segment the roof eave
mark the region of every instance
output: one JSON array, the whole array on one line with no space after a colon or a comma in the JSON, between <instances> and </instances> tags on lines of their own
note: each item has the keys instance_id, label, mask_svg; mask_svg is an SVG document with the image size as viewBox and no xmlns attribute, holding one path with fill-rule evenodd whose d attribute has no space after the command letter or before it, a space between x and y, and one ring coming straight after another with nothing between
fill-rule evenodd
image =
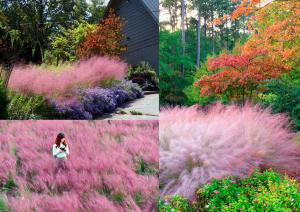
<instances>
[{"instance_id":1,"label":"roof eave","mask_svg":"<svg viewBox=\"0 0 300 212\"><path fill-rule=\"evenodd\" d=\"M111 8L120 1L118 0L110 0L107 6L104 14L104 18L107 17L110 7ZM159 20L158 19L147 6L144 2L140 0L141 4L142 4L149 14L154 20L157 24L159 24Z\"/></svg>"}]
</instances>

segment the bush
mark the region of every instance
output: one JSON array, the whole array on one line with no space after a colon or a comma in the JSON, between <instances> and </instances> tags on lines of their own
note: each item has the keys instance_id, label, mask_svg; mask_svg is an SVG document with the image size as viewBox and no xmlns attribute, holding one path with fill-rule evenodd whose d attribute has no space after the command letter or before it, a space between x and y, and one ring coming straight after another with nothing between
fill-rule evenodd
<instances>
[{"instance_id":1,"label":"bush","mask_svg":"<svg viewBox=\"0 0 300 212\"><path fill-rule=\"evenodd\" d=\"M192 207L190 205L188 201L179 195L175 195L169 198L164 199L166 200L159 200L159 211L164 212L190 212L192 211Z\"/></svg>"},{"instance_id":2,"label":"bush","mask_svg":"<svg viewBox=\"0 0 300 212\"><path fill-rule=\"evenodd\" d=\"M118 85L118 87L124 90L128 93L129 99L130 100L134 100L138 98L142 98L144 95L143 96L143 91L141 89L138 84L130 82L131 81L123 81L122 83Z\"/></svg>"},{"instance_id":3,"label":"bush","mask_svg":"<svg viewBox=\"0 0 300 212\"><path fill-rule=\"evenodd\" d=\"M54 112L52 107L49 106L44 98L40 96L28 96L15 92L10 92L9 95L9 103L7 106L7 115L8 115L7 119L14 120L19 120L38 119L50 118L52 117Z\"/></svg>"},{"instance_id":4,"label":"bush","mask_svg":"<svg viewBox=\"0 0 300 212\"><path fill-rule=\"evenodd\" d=\"M50 101L50 103L54 109L55 111L56 117L60 119L66 119L81 120L79 119L85 120L89 120L93 119L93 115L89 112L85 110L84 105L80 102L76 100L73 100L73 101L66 103L62 103L58 101Z\"/></svg>"},{"instance_id":5,"label":"bush","mask_svg":"<svg viewBox=\"0 0 300 212\"><path fill-rule=\"evenodd\" d=\"M116 122L98 121L94 122L83 121L52 121L26 121L18 122L6 121L0 122L0 129L1 133L0 140L0 184L17 191L19 195L15 195L11 192L7 193L7 204L11 211L110 211L150 211L158 196L158 176L145 173L141 174L135 173L139 165L136 160L143 159L152 170L158 170L158 121L138 121L134 122L126 121ZM67 161L67 170L56 172L56 162L51 153L56 136L61 131L65 132L67 141L70 146L70 154ZM11 172L11 178L6 174Z\"/></svg>"},{"instance_id":6,"label":"bush","mask_svg":"<svg viewBox=\"0 0 300 212\"><path fill-rule=\"evenodd\" d=\"M200 88L194 86L194 83L199 80L199 78L203 77L203 76L211 74L212 73L207 70L207 64L202 64L200 68L194 72L192 78L193 76L192 84L186 87L183 91L187 97L185 102L184 104L190 106L196 104L200 104L201 106L205 106L209 104L214 103L217 101L217 97L215 96L205 96L201 95Z\"/></svg>"},{"instance_id":7,"label":"bush","mask_svg":"<svg viewBox=\"0 0 300 212\"><path fill-rule=\"evenodd\" d=\"M97 56L121 57L122 54L127 51L127 46L123 44L123 40L127 37L123 33L123 28L125 23L123 19L115 14L114 11L110 9L106 18L103 19L99 22L94 30L89 30L82 43L78 47L76 51L77 57L82 58L89 58L93 56Z\"/></svg>"},{"instance_id":8,"label":"bush","mask_svg":"<svg viewBox=\"0 0 300 212\"><path fill-rule=\"evenodd\" d=\"M0 211L3 212L9 212L9 210L7 206L6 205L5 201L4 200L0 198Z\"/></svg>"},{"instance_id":9,"label":"bush","mask_svg":"<svg viewBox=\"0 0 300 212\"><path fill-rule=\"evenodd\" d=\"M127 101L128 101L143 97L143 92L137 84L130 82L125 82L125 81L114 87L110 88L102 88L98 87L86 89L82 89L77 92L78 99L70 101L66 103L58 101L51 101L51 103L57 112L59 118L64 119L92 119L105 113L110 113L116 110L116 108Z\"/></svg>"},{"instance_id":10,"label":"bush","mask_svg":"<svg viewBox=\"0 0 300 212\"><path fill-rule=\"evenodd\" d=\"M268 90L263 96L262 94L260 99L262 103L266 106L271 106L273 112L276 113L287 113L292 121L293 121L293 127L294 129L299 131L300 129L300 85L298 84L293 84L291 83L289 84L285 82L277 80L274 80L268 83Z\"/></svg>"},{"instance_id":11,"label":"bush","mask_svg":"<svg viewBox=\"0 0 300 212\"><path fill-rule=\"evenodd\" d=\"M258 172L254 172L250 177L243 179L232 177L227 177L221 180L214 180L209 184L206 185L197 192L198 197L208 199L208 207L209 211L297 211L300 207L300 188L296 180L289 179L287 176L283 177L271 170L262 173Z\"/></svg>"},{"instance_id":12,"label":"bush","mask_svg":"<svg viewBox=\"0 0 300 212\"><path fill-rule=\"evenodd\" d=\"M61 72L55 72L40 68L29 66L24 67L20 66L14 69L11 75L8 87L13 90L28 94L40 95L45 97L54 98L70 95L73 95L73 91L81 87L94 87L107 80L120 80L125 77L127 70L127 66L124 62L104 57L94 57L88 60L77 62L72 66Z\"/></svg>"},{"instance_id":13,"label":"bush","mask_svg":"<svg viewBox=\"0 0 300 212\"><path fill-rule=\"evenodd\" d=\"M82 42L87 34L88 31L94 31L96 27L95 25L91 25L83 21L81 22L77 22L70 28L66 29L66 28L60 26L58 31L60 32L51 34L49 39L51 40L50 46L50 50L47 50L44 57L43 62L44 62L48 64L54 64L58 65L60 61L61 62L70 61L74 61L77 59L76 56L76 49Z\"/></svg>"},{"instance_id":14,"label":"bush","mask_svg":"<svg viewBox=\"0 0 300 212\"><path fill-rule=\"evenodd\" d=\"M179 194L187 198L192 198L197 187L207 183L213 178L220 179L226 176L247 176L252 173L254 169L259 169L272 168L276 171L289 174L290 176L300 177L300 149L293 139L294 135L288 128L288 119L283 115L277 114L273 116L269 111L247 105L242 107L231 105L228 106L216 105L209 108L197 110L197 107L183 108L163 109L160 115L160 170L161 196Z\"/></svg>"},{"instance_id":15,"label":"bush","mask_svg":"<svg viewBox=\"0 0 300 212\"><path fill-rule=\"evenodd\" d=\"M184 77L182 77L180 72L179 71L167 70L162 70L159 77L160 79L159 85L160 93L159 97L160 101L159 101L161 106L168 105L181 105L185 103L186 101L186 96L184 92L185 87L190 83L188 79Z\"/></svg>"},{"instance_id":16,"label":"bush","mask_svg":"<svg viewBox=\"0 0 300 212\"><path fill-rule=\"evenodd\" d=\"M5 87L4 88L3 83L0 79L0 119L7 119L7 106L9 102L8 99L7 95L7 91Z\"/></svg>"},{"instance_id":17,"label":"bush","mask_svg":"<svg viewBox=\"0 0 300 212\"><path fill-rule=\"evenodd\" d=\"M158 90L158 86L159 80L157 75L154 69L152 69L148 63L142 62L142 63L136 66L130 67L128 70L127 78L133 82L139 84L142 88L144 90L152 90L156 91Z\"/></svg>"}]
</instances>

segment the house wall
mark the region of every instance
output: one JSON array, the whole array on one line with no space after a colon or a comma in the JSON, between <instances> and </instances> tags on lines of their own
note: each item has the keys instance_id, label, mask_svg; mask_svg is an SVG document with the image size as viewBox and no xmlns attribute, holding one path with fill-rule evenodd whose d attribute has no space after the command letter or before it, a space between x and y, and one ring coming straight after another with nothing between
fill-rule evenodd
<instances>
[{"instance_id":1,"label":"house wall","mask_svg":"<svg viewBox=\"0 0 300 212\"><path fill-rule=\"evenodd\" d=\"M158 24L149 13L143 5L140 0L122 0L117 4L115 9L117 14L122 17L125 21L124 32L128 38L124 43L128 46L128 51L124 54L124 58L126 62L133 65L137 64L142 61L147 61L158 73L159 67L159 51L158 47L159 43L159 28Z\"/></svg>"}]
</instances>

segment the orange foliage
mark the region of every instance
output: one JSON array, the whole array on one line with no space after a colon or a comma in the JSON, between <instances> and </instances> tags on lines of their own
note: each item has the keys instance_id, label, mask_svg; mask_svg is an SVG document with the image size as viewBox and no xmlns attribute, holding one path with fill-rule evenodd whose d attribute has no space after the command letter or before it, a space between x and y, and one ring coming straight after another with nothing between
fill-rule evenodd
<instances>
[{"instance_id":1,"label":"orange foliage","mask_svg":"<svg viewBox=\"0 0 300 212\"><path fill-rule=\"evenodd\" d=\"M274 2L256 13L256 18L255 23L257 27L254 28L255 32L245 44L243 48L243 53L248 54L259 49L263 50L269 53L267 55L275 60L279 61L287 66L292 67L299 65L300 61L300 32L299 28L300 22L299 15L297 15L297 8L300 8L300 2Z\"/></svg>"},{"instance_id":2,"label":"orange foliage","mask_svg":"<svg viewBox=\"0 0 300 212\"><path fill-rule=\"evenodd\" d=\"M211 95L219 95L225 93L232 99L237 99L247 97L252 99L252 92L256 90L259 86L264 84L266 80L276 78L289 71L294 67L300 65L300 32L299 28L300 24L299 14L300 2L293 1L279 2L273 2L258 10L257 7L261 0L242 0L240 4L233 14L233 18L237 18L241 15L251 14L252 10L257 12L253 14L252 22L249 22L249 28L253 29L254 34L249 39L240 49L240 55L236 55L224 54L208 60L208 69L215 72L212 75L203 77L194 84L201 89L201 94L206 96Z\"/></svg>"},{"instance_id":3,"label":"orange foliage","mask_svg":"<svg viewBox=\"0 0 300 212\"><path fill-rule=\"evenodd\" d=\"M122 19L114 13L112 9L109 12L108 16L99 23L95 31L89 31L84 41L77 49L76 53L78 57L86 59L96 55L105 56L116 57L120 57L126 50L127 52L127 47L120 44L125 37L122 31L124 24Z\"/></svg>"},{"instance_id":4,"label":"orange foliage","mask_svg":"<svg viewBox=\"0 0 300 212\"><path fill-rule=\"evenodd\" d=\"M195 83L195 86L200 88L201 94L205 96L215 95L219 95L225 93L232 99L236 99L245 96L252 97L252 92L260 85L269 79L276 78L287 72L289 67L286 66L278 61L274 60L272 57L268 57L267 52L263 50L257 50L256 52L252 51L251 54L233 55L227 54L223 54L216 58L210 58L208 61L208 69L215 72L209 76L205 76Z\"/></svg>"}]
</instances>

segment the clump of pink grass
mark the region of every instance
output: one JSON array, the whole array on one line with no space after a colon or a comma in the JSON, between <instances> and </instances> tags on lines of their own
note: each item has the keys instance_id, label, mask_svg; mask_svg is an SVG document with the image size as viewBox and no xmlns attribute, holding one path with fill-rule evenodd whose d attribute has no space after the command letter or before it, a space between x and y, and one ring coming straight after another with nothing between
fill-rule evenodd
<instances>
[{"instance_id":1,"label":"clump of pink grass","mask_svg":"<svg viewBox=\"0 0 300 212\"><path fill-rule=\"evenodd\" d=\"M70 92L72 88L81 86L88 87L92 87L98 85L105 80L120 80L125 77L127 70L127 64L121 61L120 61L106 57L94 57L88 60L75 63L72 67L60 72L55 72L30 66L18 66L13 69L9 82L8 87L13 90L19 91L28 94L32 94L50 97L61 95Z\"/></svg>"},{"instance_id":2,"label":"clump of pink grass","mask_svg":"<svg viewBox=\"0 0 300 212\"><path fill-rule=\"evenodd\" d=\"M182 108L164 109L160 115L160 166L159 170L160 182L163 186L160 196L179 194L188 198L193 198L196 188L208 182L213 178L219 179L228 176L246 177L256 169L264 169L271 168L279 172L288 174L295 177L300 177L300 149L293 140L294 135L288 128L289 123L287 117L281 114L271 114L269 110L264 110L257 106L255 107L248 105L241 107L233 105L229 106L215 105L208 109L202 110L194 106L189 108Z\"/></svg>"},{"instance_id":3,"label":"clump of pink grass","mask_svg":"<svg viewBox=\"0 0 300 212\"><path fill-rule=\"evenodd\" d=\"M39 211L64 211L68 212L79 211L152 211L158 196L158 176L154 174L145 174L137 172L140 160L143 159L149 169L158 171L158 121L116 121L112 122L100 121L93 122L83 121L1 121L0 126L0 186L4 185L10 173L18 186L17 191L18 195L7 194L7 203L11 210L16 212ZM70 154L67 162L68 170L55 173L56 162L52 155L52 148L56 135L60 131L64 131L69 144ZM113 197L120 194L124 198L118 201ZM138 197L141 201L137 202Z\"/></svg>"}]
</instances>

